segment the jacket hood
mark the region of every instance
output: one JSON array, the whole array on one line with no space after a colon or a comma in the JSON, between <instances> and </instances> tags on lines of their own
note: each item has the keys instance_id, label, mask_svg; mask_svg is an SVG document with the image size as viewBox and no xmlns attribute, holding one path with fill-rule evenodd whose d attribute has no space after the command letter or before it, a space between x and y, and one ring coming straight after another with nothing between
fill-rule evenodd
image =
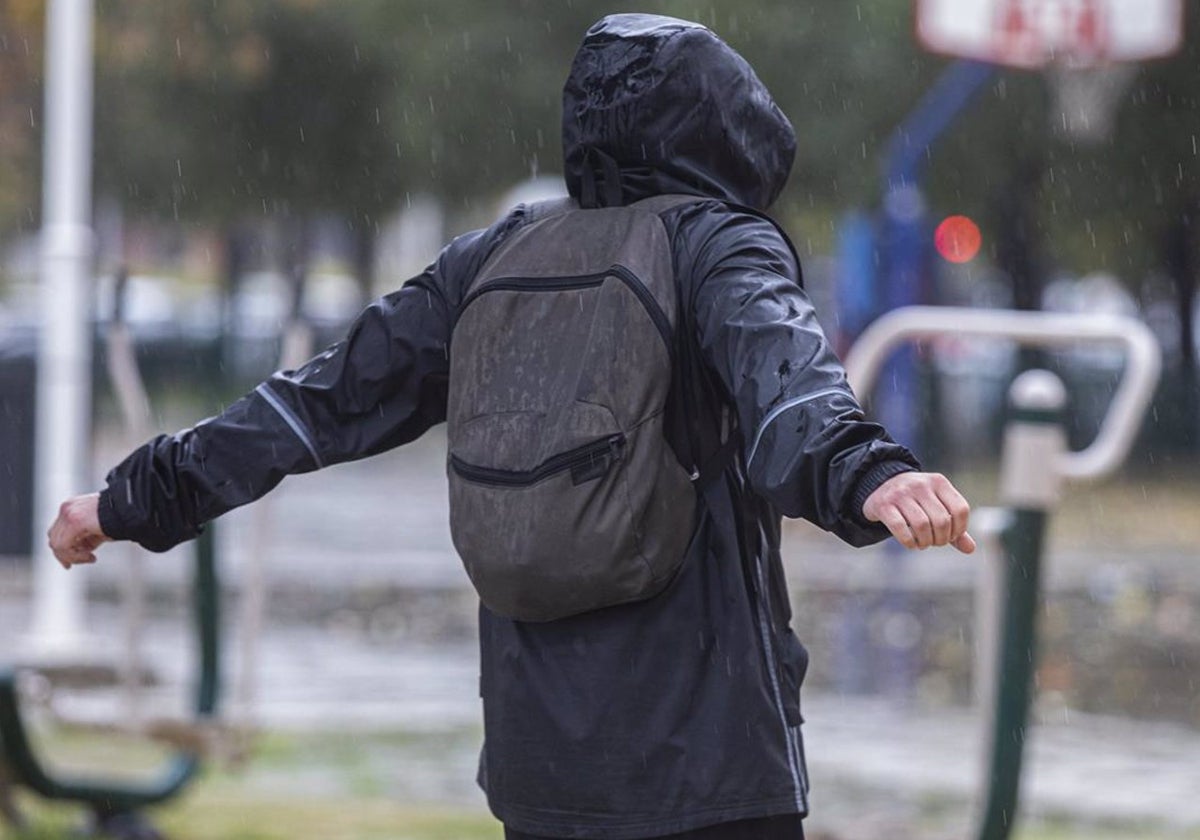
<instances>
[{"instance_id":1,"label":"jacket hood","mask_svg":"<svg viewBox=\"0 0 1200 840\"><path fill-rule=\"evenodd\" d=\"M680 193L711 196L765 211L783 188L794 159L796 140L793 128L747 62L705 26L658 15L622 14L603 18L588 30L573 62L563 93L563 144L565 177L569 193L584 206L626 204L659 193Z\"/></svg>"}]
</instances>

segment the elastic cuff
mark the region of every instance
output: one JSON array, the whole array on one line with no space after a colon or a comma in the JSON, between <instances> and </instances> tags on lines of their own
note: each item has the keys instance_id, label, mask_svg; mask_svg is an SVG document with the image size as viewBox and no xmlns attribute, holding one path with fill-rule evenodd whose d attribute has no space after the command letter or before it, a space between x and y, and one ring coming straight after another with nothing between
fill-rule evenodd
<instances>
[{"instance_id":1,"label":"elastic cuff","mask_svg":"<svg viewBox=\"0 0 1200 840\"><path fill-rule=\"evenodd\" d=\"M868 497L885 482L896 475L917 470L913 465L902 461L891 460L878 463L873 466L859 479L851 498L852 504L852 514L861 522L866 522L863 512L863 508Z\"/></svg>"},{"instance_id":2,"label":"elastic cuff","mask_svg":"<svg viewBox=\"0 0 1200 840\"><path fill-rule=\"evenodd\" d=\"M109 487L100 491L98 505L98 519L101 530L109 539L118 540L127 538L124 534Z\"/></svg>"}]
</instances>

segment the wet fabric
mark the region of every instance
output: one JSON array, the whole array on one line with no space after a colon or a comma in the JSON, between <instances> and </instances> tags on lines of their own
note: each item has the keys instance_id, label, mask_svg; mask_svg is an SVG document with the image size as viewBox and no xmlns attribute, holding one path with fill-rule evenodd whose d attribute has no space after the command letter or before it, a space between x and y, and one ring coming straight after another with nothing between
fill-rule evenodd
<instances>
[{"instance_id":1,"label":"wet fabric","mask_svg":"<svg viewBox=\"0 0 1200 840\"><path fill-rule=\"evenodd\" d=\"M746 63L704 27L657 16L619 14L589 29L564 91L564 151L568 189L582 204L625 204L653 195L682 192L707 199L660 213L670 243L678 301L676 378L697 410L687 418L706 457L730 448L716 479L704 485L684 563L665 591L651 599L536 625L504 619L481 607L479 623L485 742L478 775L494 814L512 829L536 835L623 840L682 832L733 821L807 812L808 794L799 693L808 655L790 628L791 611L779 553L781 515L806 518L856 546L881 540L887 531L862 519L862 502L887 478L918 466L911 454L864 418L803 290L796 254L777 226L761 214L786 181L795 145L794 132ZM104 533L160 550L195 535L206 521L264 494L285 476L376 453L412 440L446 417L450 335L467 287L492 252L529 221L520 206L489 228L459 237L421 275L366 309L341 341L295 371L280 372L217 417L176 435L156 437L111 472L99 506ZM683 454L690 443L675 438L671 447Z\"/></svg>"},{"instance_id":2,"label":"wet fabric","mask_svg":"<svg viewBox=\"0 0 1200 840\"><path fill-rule=\"evenodd\" d=\"M694 493L689 468L679 461L664 434L665 411L673 380L673 321L677 311L670 241L653 205L581 210L570 202L554 201L530 208L539 217L508 238L469 286L452 339L447 431L449 454L450 525L454 545L482 602L496 614L526 621L546 621L647 598L667 586L683 560L693 523ZM515 324L537 324L537 329L512 329Z\"/></svg>"},{"instance_id":3,"label":"wet fabric","mask_svg":"<svg viewBox=\"0 0 1200 840\"><path fill-rule=\"evenodd\" d=\"M704 26L656 15L628 14L609 16L590 28L575 58L563 95L563 136L565 172L568 189L575 198L585 198L585 185L600 183L595 202L602 204L618 203L603 188L615 168L603 166L606 159L613 161L620 181L619 204L660 193L684 193L711 196L765 210L785 185L795 154L796 138L789 122L745 60Z\"/></svg>"}]
</instances>

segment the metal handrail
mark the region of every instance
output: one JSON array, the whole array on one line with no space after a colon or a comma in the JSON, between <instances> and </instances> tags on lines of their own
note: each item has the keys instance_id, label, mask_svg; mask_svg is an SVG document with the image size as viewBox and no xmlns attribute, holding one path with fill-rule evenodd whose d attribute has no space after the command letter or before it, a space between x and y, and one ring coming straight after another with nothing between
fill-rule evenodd
<instances>
[{"instance_id":1,"label":"metal handrail","mask_svg":"<svg viewBox=\"0 0 1200 840\"><path fill-rule=\"evenodd\" d=\"M1126 457L1157 383L1161 369L1161 350L1147 325L1129 316L1072 314L949 307L914 306L897 309L880 317L861 334L844 361L852 389L866 400L886 357L902 342L957 336L1004 338L1029 346L1058 347L1082 342L1123 344L1128 362L1095 440L1083 450L1063 453L1058 473L1070 479L1095 479L1111 473Z\"/></svg>"},{"instance_id":2,"label":"metal handrail","mask_svg":"<svg viewBox=\"0 0 1200 840\"><path fill-rule=\"evenodd\" d=\"M863 399L869 396L875 378L892 350L902 342L949 336L994 337L1042 347L1070 345L1082 341L1123 343L1129 361L1095 440L1082 451L1068 452L1060 416L1066 396L1060 381L1047 371L1024 372L1009 389L1014 411L1006 429L1002 477L1003 516L993 514L989 536L999 535L1002 548L992 585L1003 594L1003 604L987 598L979 600L978 674L994 670L994 679L976 686L981 696L995 698L991 713L991 745L983 785L977 840L1008 840L1015 821L1036 647L1036 617L1046 524L1063 478L1096 479L1113 471L1127 455L1157 383L1161 367L1160 349L1146 326L1133 318L935 307L907 307L881 317L865 331L847 356L846 367L851 386ZM995 635L1002 623L1002 639Z\"/></svg>"}]
</instances>

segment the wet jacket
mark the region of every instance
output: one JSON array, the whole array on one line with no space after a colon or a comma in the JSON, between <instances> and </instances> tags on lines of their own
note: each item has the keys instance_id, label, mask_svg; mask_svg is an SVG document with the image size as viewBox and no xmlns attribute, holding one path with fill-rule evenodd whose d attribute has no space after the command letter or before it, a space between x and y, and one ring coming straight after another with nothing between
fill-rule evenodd
<instances>
[{"instance_id":1,"label":"wet jacket","mask_svg":"<svg viewBox=\"0 0 1200 840\"><path fill-rule=\"evenodd\" d=\"M783 187L796 147L792 128L746 62L704 27L663 17L618 14L589 29L564 89L563 134L567 189L584 206L624 204L662 193L686 193L699 199L661 214L672 244L680 307L677 376L689 382L691 426L710 471L698 484L699 516L685 562L669 588L652 599L546 623L516 623L480 609L481 684L486 737L478 775L496 817L517 830L550 836L615 839L653 836L739 819L808 811L799 693L808 656L789 627L790 612L779 552L780 516L804 517L858 546L880 540L887 531L861 518L863 500L888 477L918 466L912 456L863 416L802 289L799 263L784 234L762 214ZM455 239L426 271L366 309L343 339L295 371L279 372L221 414L177 435L157 437L110 472L100 508L103 531L159 551L196 535L204 522L266 493L285 476L380 452L412 440L446 417L450 337L466 287L491 252L530 217L520 206L491 227Z\"/></svg>"}]
</instances>

